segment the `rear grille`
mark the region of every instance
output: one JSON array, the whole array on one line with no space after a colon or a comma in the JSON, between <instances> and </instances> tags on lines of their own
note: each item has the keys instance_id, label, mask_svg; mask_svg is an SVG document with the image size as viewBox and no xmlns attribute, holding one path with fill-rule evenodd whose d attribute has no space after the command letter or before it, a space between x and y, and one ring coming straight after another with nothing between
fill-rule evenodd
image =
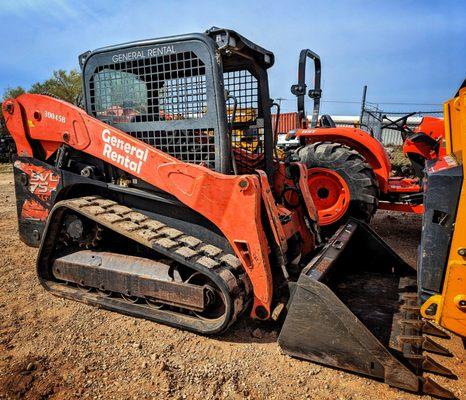
<instances>
[{"instance_id":1,"label":"rear grille","mask_svg":"<svg viewBox=\"0 0 466 400\"><path fill-rule=\"evenodd\" d=\"M151 145L164 152L173 156L182 161L191 163L202 164L210 168L214 168L215 164L215 154L214 129L181 129L179 130L173 130L169 131L165 130L155 131L141 131L129 132L130 135Z\"/></svg>"}]
</instances>

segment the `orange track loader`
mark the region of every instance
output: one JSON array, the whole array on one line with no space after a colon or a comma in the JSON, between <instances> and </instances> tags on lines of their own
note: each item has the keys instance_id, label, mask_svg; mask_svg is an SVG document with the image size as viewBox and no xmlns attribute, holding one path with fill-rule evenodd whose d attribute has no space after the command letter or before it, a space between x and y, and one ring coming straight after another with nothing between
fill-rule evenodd
<instances>
[{"instance_id":1,"label":"orange track loader","mask_svg":"<svg viewBox=\"0 0 466 400\"><path fill-rule=\"evenodd\" d=\"M423 351L449 352L422 334L446 335L442 330L421 319L415 270L404 262L365 224L351 219L328 243L321 242L318 218L309 190L305 165L289 160L283 162L274 157L275 138L272 129L267 71L274 63L274 55L231 30L213 28L206 32L123 44L84 53L81 57L86 111L48 96L27 94L3 102L3 114L17 147L14 169L20 239L38 248L37 273L43 288L58 296L203 334L219 334L227 329L244 313L257 320L275 320L284 323L278 341L288 354L374 377L401 389L452 398L453 394L422 375L424 370L451 376L451 372L427 356Z\"/></svg>"}]
</instances>

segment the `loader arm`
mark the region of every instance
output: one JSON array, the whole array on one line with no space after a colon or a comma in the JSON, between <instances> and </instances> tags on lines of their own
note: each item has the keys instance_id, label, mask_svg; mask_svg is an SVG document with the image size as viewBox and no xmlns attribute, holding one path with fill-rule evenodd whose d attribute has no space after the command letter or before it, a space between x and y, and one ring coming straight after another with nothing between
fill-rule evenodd
<instances>
[{"instance_id":1,"label":"loader arm","mask_svg":"<svg viewBox=\"0 0 466 400\"><path fill-rule=\"evenodd\" d=\"M261 221L262 192L270 192L267 181L255 175L223 175L200 165L185 163L135 138L86 114L83 110L65 102L43 95L24 94L15 99L3 102L3 110L8 128L17 143L17 151L20 156L34 157L36 143L39 142L45 153L45 159L50 158L60 146L66 145L102 160L174 196L183 203L201 214L216 225L228 240L245 269L253 287L255 301L250 316L262 319L269 318L272 299L272 276L268 257L269 247ZM268 214L278 220L277 209L269 205Z\"/></svg>"}]
</instances>

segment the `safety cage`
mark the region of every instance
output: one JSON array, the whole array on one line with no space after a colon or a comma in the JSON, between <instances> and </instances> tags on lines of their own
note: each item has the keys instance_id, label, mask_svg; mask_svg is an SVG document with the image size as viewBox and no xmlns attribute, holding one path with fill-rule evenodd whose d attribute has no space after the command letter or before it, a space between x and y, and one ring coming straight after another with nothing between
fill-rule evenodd
<instances>
[{"instance_id":1,"label":"safety cage","mask_svg":"<svg viewBox=\"0 0 466 400\"><path fill-rule=\"evenodd\" d=\"M273 54L255 45L235 32L214 28L203 34L193 34L131 43L103 48L80 56L80 63L83 73L85 106L88 113L173 156L181 161L203 165L223 173L240 172L250 172L257 168L271 168L266 152L271 155L273 145L267 75L265 69L273 64Z\"/></svg>"}]
</instances>

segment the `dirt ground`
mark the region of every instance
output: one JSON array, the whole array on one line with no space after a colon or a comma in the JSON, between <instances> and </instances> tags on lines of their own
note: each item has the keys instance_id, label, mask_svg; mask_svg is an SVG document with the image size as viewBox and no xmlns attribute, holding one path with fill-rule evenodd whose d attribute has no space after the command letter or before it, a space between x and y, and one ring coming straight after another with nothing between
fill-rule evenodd
<instances>
[{"instance_id":1,"label":"dirt ground","mask_svg":"<svg viewBox=\"0 0 466 400\"><path fill-rule=\"evenodd\" d=\"M108 399L156 398L191 399L365 399L420 399L414 395L390 388L384 384L344 372L291 358L282 354L276 342L277 334L273 327L243 318L225 336L212 338L199 336L147 321L135 319L52 296L39 285L35 275L35 263L36 249L28 248L18 239L13 181L10 168L3 166L0 170L0 319L0 398L55 399L99 398ZM378 212L373 226L403 258L414 265L416 261L416 250L420 235L420 218L412 215ZM466 398L466 373L465 352L459 338L455 337L450 341L435 339L456 354L450 359L440 357L442 363L455 371L459 376L458 380L435 377L438 382L454 391L459 398ZM251 334L258 327L261 333L259 339Z\"/></svg>"}]
</instances>

